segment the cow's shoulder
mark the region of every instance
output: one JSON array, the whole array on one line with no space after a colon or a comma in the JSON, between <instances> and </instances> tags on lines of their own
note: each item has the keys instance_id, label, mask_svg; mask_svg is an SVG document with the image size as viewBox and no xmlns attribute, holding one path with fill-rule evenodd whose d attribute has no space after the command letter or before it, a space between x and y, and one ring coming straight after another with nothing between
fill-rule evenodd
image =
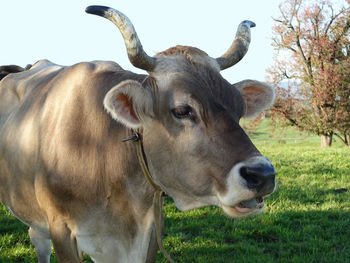
<instances>
[{"instance_id":1,"label":"cow's shoulder","mask_svg":"<svg viewBox=\"0 0 350 263\"><path fill-rule=\"evenodd\" d=\"M71 76L69 77L77 78L82 77L85 79L90 80L98 75L102 73L111 72L115 72L124 71L122 67L118 64L112 61L103 61L95 60L97 61L86 62L82 62L75 64L71 66L65 67L63 74L67 77L65 74L69 74Z\"/></svg>"}]
</instances>

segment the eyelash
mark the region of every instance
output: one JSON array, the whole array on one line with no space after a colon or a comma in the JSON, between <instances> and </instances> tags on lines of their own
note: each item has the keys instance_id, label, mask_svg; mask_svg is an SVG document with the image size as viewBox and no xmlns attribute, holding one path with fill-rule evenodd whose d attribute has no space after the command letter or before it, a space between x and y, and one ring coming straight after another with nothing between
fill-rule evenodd
<instances>
[{"instance_id":1,"label":"eyelash","mask_svg":"<svg viewBox=\"0 0 350 263\"><path fill-rule=\"evenodd\" d=\"M187 105L183 105L185 106L179 106L171 110L172 113L174 117L181 120L182 119L189 119L193 121L196 119L196 115L194 110L191 106Z\"/></svg>"}]
</instances>

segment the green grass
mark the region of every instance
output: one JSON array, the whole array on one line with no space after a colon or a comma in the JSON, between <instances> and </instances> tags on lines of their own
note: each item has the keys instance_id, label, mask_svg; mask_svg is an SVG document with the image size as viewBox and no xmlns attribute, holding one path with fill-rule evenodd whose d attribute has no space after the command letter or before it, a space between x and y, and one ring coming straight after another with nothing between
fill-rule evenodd
<instances>
[{"instance_id":1,"label":"green grass","mask_svg":"<svg viewBox=\"0 0 350 263\"><path fill-rule=\"evenodd\" d=\"M275 140L268 141L266 136L267 131L260 129L260 134L253 136L253 140L262 153L271 159L277 171L277 191L266 199L267 208L264 214L249 219L235 220L227 218L219 208L208 207L184 213L178 211L170 199L166 200L164 209L165 217L165 229L163 237L165 247L176 262L216 262L301 262L350 262L350 149L341 145L337 141L332 148L323 149L319 147L319 140L316 136L307 135L294 131L290 131L288 137L301 138L293 140L285 140L275 135ZM34 262L36 258L34 250L27 235L27 227L14 218L4 207L0 207L0 262ZM159 252L157 262L167 262Z\"/></svg>"},{"instance_id":2,"label":"green grass","mask_svg":"<svg viewBox=\"0 0 350 263\"><path fill-rule=\"evenodd\" d=\"M166 206L166 231L167 235L164 240L170 253L181 262L350 262L350 149L340 146L327 149L320 149L318 145L302 143L268 145L264 143L259 147L263 154L271 159L277 171L277 191L266 199L267 207L265 214L250 219L238 220L227 219L218 208L206 208L187 213L178 213L170 201ZM338 189L349 189L345 192Z\"/></svg>"}]
</instances>

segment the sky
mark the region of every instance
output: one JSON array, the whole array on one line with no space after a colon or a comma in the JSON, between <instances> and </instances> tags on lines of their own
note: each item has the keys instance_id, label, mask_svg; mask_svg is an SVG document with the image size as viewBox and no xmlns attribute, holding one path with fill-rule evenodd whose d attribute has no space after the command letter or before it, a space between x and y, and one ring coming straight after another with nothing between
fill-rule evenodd
<instances>
[{"instance_id":1,"label":"sky","mask_svg":"<svg viewBox=\"0 0 350 263\"><path fill-rule=\"evenodd\" d=\"M61 65L71 65L82 61L103 60L110 60L119 63L124 69L131 70L137 73L145 73L144 71L134 68L128 60L123 39L116 26L106 19L85 13L85 8L90 5L103 5L115 8L127 15L132 22L136 30L145 51L151 56L170 47L177 45L185 45L197 47L214 57L219 57L226 52L234 39L239 23L244 20L250 20L256 22L256 27L251 29L252 40L247 54L239 63L221 73L229 82L233 83L246 79L265 80L266 69L272 65L274 51L271 45L273 18L279 16L278 6L281 0L177 0L173 1L159 0L59 0L12 0L1 2L0 9L0 65L16 64L23 67L44 58Z\"/></svg>"}]
</instances>

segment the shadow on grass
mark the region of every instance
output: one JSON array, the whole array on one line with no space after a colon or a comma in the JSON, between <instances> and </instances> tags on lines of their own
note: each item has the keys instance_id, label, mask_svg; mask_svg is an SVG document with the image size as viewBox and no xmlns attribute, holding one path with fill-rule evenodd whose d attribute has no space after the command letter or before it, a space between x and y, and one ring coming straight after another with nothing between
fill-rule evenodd
<instances>
[{"instance_id":1,"label":"shadow on grass","mask_svg":"<svg viewBox=\"0 0 350 263\"><path fill-rule=\"evenodd\" d=\"M350 211L329 210L331 211L307 211L303 212L287 211L282 213L266 214L250 219L238 220L232 220L223 216L213 215L183 218L183 222L170 218L166 218L165 238L166 248L173 256L175 261L184 262L289 262L350 262L350 245L349 241L350 231ZM160 255L157 262L163 262Z\"/></svg>"},{"instance_id":2,"label":"shadow on grass","mask_svg":"<svg viewBox=\"0 0 350 263\"><path fill-rule=\"evenodd\" d=\"M321 184L315 184L304 182L307 186L303 185L286 183L279 183L277 190L273 194L269 200L272 203L277 201L282 203L294 206L307 206L318 207L330 205L334 207L335 203L339 209L345 208L349 204L350 196L350 189L347 187L342 187L336 186L330 187L327 183Z\"/></svg>"},{"instance_id":3,"label":"shadow on grass","mask_svg":"<svg viewBox=\"0 0 350 263\"><path fill-rule=\"evenodd\" d=\"M28 234L28 227L13 216L9 214L4 206L0 205L0 263L12 263L23 262L27 263L36 261L36 256L34 252L34 249L31 245Z\"/></svg>"},{"instance_id":4,"label":"shadow on grass","mask_svg":"<svg viewBox=\"0 0 350 263\"><path fill-rule=\"evenodd\" d=\"M11 215L1 215L1 211L2 212L0 209L0 235L7 234L11 233L12 234L16 236L23 234L23 232L27 232L28 231L28 227L13 216Z\"/></svg>"},{"instance_id":5,"label":"shadow on grass","mask_svg":"<svg viewBox=\"0 0 350 263\"><path fill-rule=\"evenodd\" d=\"M232 220L223 215L219 208L208 207L187 213L176 212L172 204L168 203L166 209L166 217L164 236L164 245L176 262L201 262L205 263L252 262L350 262L350 211L342 210L314 211L288 211L268 213L252 218L240 220ZM26 226L10 215L5 215L0 208L0 262L36 262L36 257L33 249L30 244ZM162 255L158 255L157 262L165 262Z\"/></svg>"}]
</instances>

